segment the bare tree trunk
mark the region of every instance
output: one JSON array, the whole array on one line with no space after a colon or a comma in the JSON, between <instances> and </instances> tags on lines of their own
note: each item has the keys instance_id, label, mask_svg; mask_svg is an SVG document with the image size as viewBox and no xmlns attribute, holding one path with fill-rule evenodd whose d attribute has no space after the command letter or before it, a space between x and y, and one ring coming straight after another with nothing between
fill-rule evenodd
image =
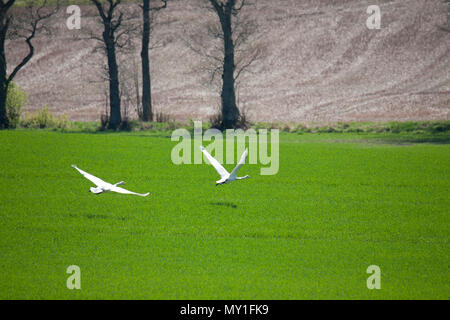
<instances>
[{"instance_id":1,"label":"bare tree trunk","mask_svg":"<svg viewBox=\"0 0 450 320\"><path fill-rule=\"evenodd\" d=\"M9 124L9 120L7 116L6 108L7 88L4 87L6 86L2 86L2 88L0 88L0 128L8 128Z\"/></svg>"},{"instance_id":2,"label":"bare tree trunk","mask_svg":"<svg viewBox=\"0 0 450 320\"><path fill-rule=\"evenodd\" d=\"M8 119L6 109L6 103L8 84L7 69L7 65L5 55L5 41L7 28L7 24L3 21L0 21L0 128L8 128Z\"/></svg>"},{"instance_id":3,"label":"bare tree trunk","mask_svg":"<svg viewBox=\"0 0 450 320\"><path fill-rule=\"evenodd\" d=\"M119 127L122 121L121 114L121 101L120 97L119 74L116 55L116 44L115 33L122 23L123 14L119 12L118 19L114 20L114 15L118 5L121 3L121 0L107 0L108 7L104 6L100 0L91 0L96 7L101 18L104 29L103 34L102 34L106 52L108 65L109 85L110 115L108 127L112 129L115 129Z\"/></svg>"},{"instance_id":4,"label":"bare tree trunk","mask_svg":"<svg viewBox=\"0 0 450 320\"><path fill-rule=\"evenodd\" d=\"M211 84L219 73L222 73L221 82L221 106L220 115L216 115L213 125L221 130L246 126L245 115L241 113L238 107L237 87L239 76L248 70L252 64L260 58L262 53L261 46L252 44L251 36L256 33L257 25L256 20L250 18L242 9L246 7L256 5L256 1L242 0L202 0L211 5L206 7L217 15L218 19L212 23L205 24L201 27L206 29L208 34L218 42L221 46L214 46L201 40L198 42L196 38L191 38L190 41L186 41L187 46L195 52L209 60L208 64L206 68L210 73L209 83Z\"/></svg>"},{"instance_id":5,"label":"bare tree trunk","mask_svg":"<svg viewBox=\"0 0 450 320\"><path fill-rule=\"evenodd\" d=\"M234 49L234 45L232 37L231 10L228 13L225 9L225 15L221 22L224 38L224 50L223 73L222 77L223 81L221 97L222 103L222 129L233 128L237 123L239 116L239 111L236 105L235 85L234 76L235 66Z\"/></svg>"},{"instance_id":6,"label":"bare tree trunk","mask_svg":"<svg viewBox=\"0 0 450 320\"><path fill-rule=\"evenodd\" d=\"M108 65L109 81L109 88L110 110L110 115L109 128L115 129L119 126L122 120L121 117L121 105L119 83L118 69L115 49L114 40L109 37L105 29L104 38L106 45Z\"/></svg>"},{"instance_id":7,"label":"bare tree trunk","mask_svg":"<svg viewBox=\"0 0 450 320\"><path fill-rule=\"evenodd\" d=\"M141 105L141 101L139 87L139 74L135 59L133 57L133 64L134 84L136 99L136 111L138 115L139 119L142 119Z\"/></svg>"},{"instance_id":8,"label":"bare tree trunk","mask_svg":"<svg viewBox=\"0 0 450 320\"><path fill-rule=\"evenodd\" d=\"M153 121L153 116L151 94L151 84L150 69L149 52L150 30L150 0L143 0L143 23L142 46L141 54L142 66L142 101L143 121Z\"/></svg>"},{"instance_id":9,"label":"bare tree trunk","mask_svg":"<svg viewBox=\"0 0 450 320\"><path fill-rule=\"evenodd\" d=\"M143 0L142 10L143 18L142 48L141 50L142 70L142 101L143 121L153 121L153 113L151 91L151 77L150 68L149 49L151 30L151 23L152 23L150 15L151 11L155 12L167 8L167 0L160 0L160 6L151 7L151 0Z\"/></svg>"},{"instance_id":10,"label":"bare tree trunk","mask_svg":"<svg viewBox=\"0 0 450 320\"><path fill-rule=\"evenodd\" d=\"M234 72L235 70L235 48L232 36L233 36L232 15L237 13L242 8L242 4L239 9L235 8L236 0L228 0L221 2L217 0L209 0L216 12L219 18L223 34L224 54L223 64L222 83L221 101L222 103L222 121L221 128L222 130L235 127L239 118L239 111L236 105L235 84Z\"/></svg>"},{"instance_id":11,"label":"bare tree trunk","mask_svg":"<svg viewBox=\"0 0 450 320\"><path fill-rule=\"evenodd\" d=\"M8 30L9 24L8 11L14 2L14 0L11 0L6 2L2 0L0 2L0 128L7 128L9 124L6 107L7 92L9 83L9 78L7 74L7 65L5 51L5 45L6 35Z\"/></svg>"}]
</instances>

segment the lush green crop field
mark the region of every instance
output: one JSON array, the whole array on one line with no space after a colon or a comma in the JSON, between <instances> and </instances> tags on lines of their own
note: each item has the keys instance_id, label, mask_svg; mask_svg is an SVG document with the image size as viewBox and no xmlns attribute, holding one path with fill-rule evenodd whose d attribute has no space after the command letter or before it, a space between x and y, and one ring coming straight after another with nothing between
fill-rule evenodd
<instances>
[{"instance_id":1,"label":"lush green crop field","mask_svg":"<svg viewBox=\"0 0 450 320\"><path fill-rule=\"evenodd\" d=\"M165 137L144 133L120 133L96 134L26 131L0 131L0 299L108 299L125 298L148 299L335 299L450 298L449 244L450 145L445 143L393 143L389 136L382 136L388 143L380 143L376 136L359 136L355 134L281 134L280 169L276 176L259 176L260 165L244 165L239 174L249 174L252 178L216 188L217 174L210 165L173 165L170 158L171 150L176 143ZM152 192L147 198L108 193L97 196L87 191L92 184L72 168L71 163L109 182L127 181L125 188L138 192ZM368 265L378 265L381 269L381 290L369 290L366 286ZM81 290L68 290L66 267L77 264L81 269Z\"/></svg>"}]
</instances>

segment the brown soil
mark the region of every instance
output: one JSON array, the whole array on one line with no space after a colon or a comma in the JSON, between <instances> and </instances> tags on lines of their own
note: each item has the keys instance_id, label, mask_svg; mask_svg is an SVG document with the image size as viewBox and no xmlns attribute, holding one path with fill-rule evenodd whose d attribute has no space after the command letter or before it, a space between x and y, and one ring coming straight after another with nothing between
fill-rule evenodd
<instances>
[{"instance_id":1,"label":"brown soil","mask_svg":"<svg viewBox=\"0 0 450 320\"><path fill-rule=\"evenodd\" d=\"M267 121L298 122L417 120L448 120L450 113L450 33L442 32L437 26L446 22L445 6L438 0L392 0L377 1L382 10L381 30L369 30L366 25L368 3L358 0L331 1L327 0L259 0L257 5L248 13L259 22L258 41L265 49L265 56L241 80L239 91L239 102L252 121ZM101 54L92 52L97 43L93 40L86 40L88 28L95 26L93 19L88 17L95 12L92 7L82 6L82 30L68 30L65 25L65 9L59 16L52 36L41 35L35 39L36 55L14 80L28 92L31 111L46 105L58 114L65 113L73 120L98 120L105 107L105 83L101 81L104 58ZM200 68L204 59L187 48L184 39L189 35L207 38L199 27L204 21L216 18L196 5L197 0L171 0L168 9L158 16L160 23L153 32L153 39L159 39L168 45L151 50L152 82L154 107L176 119L207 119L216 112L219 101L217 86L204 84L207 73ZM8 41L7 46L7 58L10 66L18 62L26 48L20 41ZM123 65L133 72L133 60L129 55L124 57ZM132 52L139 68L139 40L137 36L136 49ZM96 26L97 35L101 36L101 27Z\"/></svg>"}]
</instances>

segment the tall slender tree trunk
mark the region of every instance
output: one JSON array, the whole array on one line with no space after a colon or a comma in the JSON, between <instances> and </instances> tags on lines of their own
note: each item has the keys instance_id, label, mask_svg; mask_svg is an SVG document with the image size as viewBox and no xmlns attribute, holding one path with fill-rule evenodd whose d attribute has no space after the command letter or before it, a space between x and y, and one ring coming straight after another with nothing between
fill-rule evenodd
<instances>
[{"instance_id":1,"label":"tall slender tree trunk","mask_svg":"<svg viewBox=\"0 0 450 320\"><path fill-rule=\"evenodd\" d=\"M5 44L6 34L8 26L7 22L5 21L5 17L0 17L0 128L8 128L8 120L6 108L6 104L8 85L7 66L5 52Z\"/></svg>"},{"instance_id":2,"label":"tall slender tree trunk","mask_svg":"<svg viewBox=\"0 0 450 320\"><path fill-rule=\"evenodd\" d=\"M222 103L222 129L234 128L239 118L239 111L236 104L235 85L234 75L235 67L234 45L232 37L231 9L229 10L225 9L225 13L221 20L221 24L224 37L224 55L222 79L223 81L221 97Z\"/></svg>"},{"instance_id":3,"label":"tall slender tree trunk","mask_svg":"<svg viewBox=\"0 0 450 320\"><path fill-rule=\"evenodd\" d=\"M150 30L150 0L143 0L143 22L142 45L141 53L142 67L142 101L143 121L153 121L153 115L151 95L151 86L150 67L149 52Z\"/></svg>"},{"instance_id":4,"label":"tall slender tree trunk","mask_svg":"<svg viewBox=\"0 0 450 320\"><path fill-rule=\"evenodd\" d=\"M136 99L136 109L138 113L139 118L142 119L141 106L142 100L141 102L140 92L139 87L140 89L139 80L139 74L135 59L133 57L133 66L134 80Z\"/></svg>"},{"instance_id":5,"label":"tall slender tree trunk","mask_svg":"<svg viewBox=\"0 0 450 320\"><path fill-rule=\"evenodd\" d=\"M6 109L7 88L5 84L2 84L0 90L0 128L8 128L9 124Z\"/></svg>"},{"instance_id":6,"label":"tall slender tree trunk","mask_svg":"<svg viewBox=\"0 0 450 320\"><path fill-rule=\"evenodd\" d=\"M103 34L104 39L106 46L108 66L109 80L109 87L110 109L110 114L109 127L113 129L118 128L122 120L121 117L121 107L120 94L119 83L118 68L116 56L114 37L111 33L109 26L105 26L105 30Z\"/></svg>"}]
</instances>

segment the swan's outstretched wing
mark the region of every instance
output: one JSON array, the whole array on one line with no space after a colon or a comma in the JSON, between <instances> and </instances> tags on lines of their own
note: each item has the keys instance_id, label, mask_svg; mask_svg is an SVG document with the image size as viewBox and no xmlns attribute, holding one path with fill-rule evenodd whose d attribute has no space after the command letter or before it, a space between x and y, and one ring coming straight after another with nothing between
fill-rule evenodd
<instances>
[{"instance_id":1,"label":"swan's outstretched wing","mask_svg":"<svg viewBox=\"0 0 450 320\"><path fill-rule=\"evenodd\" d=\"M229 175L229 174L225 168L213 157L209 154L203 146L200 146L200 148L203 153L216 170L222 178Z\"/></svg>"},{"instance_id":2,"label":"swan's outstretched wing","mask_svg":"<svg viewBox=\"0 0 450 320\"><path fill-rule=\"evenodd\" d=\"M145 197L149 195L149 193L141 194L129 191L123 188L115 186L113 186L110 190L110 191L119 193L124 194L138 195L139 196Z\"/></svg>"},{"instance_id":3,"label":"swan's outstretched wing","mask_svg":"<svg viewBox=\"0 0 450 320\"><path fill-rule=\"evenodd\" d=\"M236 177L238 171L245 163L248 152L248 148L247 150L246 148L240 159L238 163L231 173L230 176L231 177Z\"/></svg>"},{"instance_id":4,"label":"swan's outstretched wing","mask_svg":"<svg viewBox=\"0 0 450 320\"><path fill-rule=\"evenodd\" d=\"M80 169L75 165L72 165L72 167L73 167L77 170L86 178L92 182L97 186L103 186L108 185L108 183Z\"/></svg>"}]
</instances>

